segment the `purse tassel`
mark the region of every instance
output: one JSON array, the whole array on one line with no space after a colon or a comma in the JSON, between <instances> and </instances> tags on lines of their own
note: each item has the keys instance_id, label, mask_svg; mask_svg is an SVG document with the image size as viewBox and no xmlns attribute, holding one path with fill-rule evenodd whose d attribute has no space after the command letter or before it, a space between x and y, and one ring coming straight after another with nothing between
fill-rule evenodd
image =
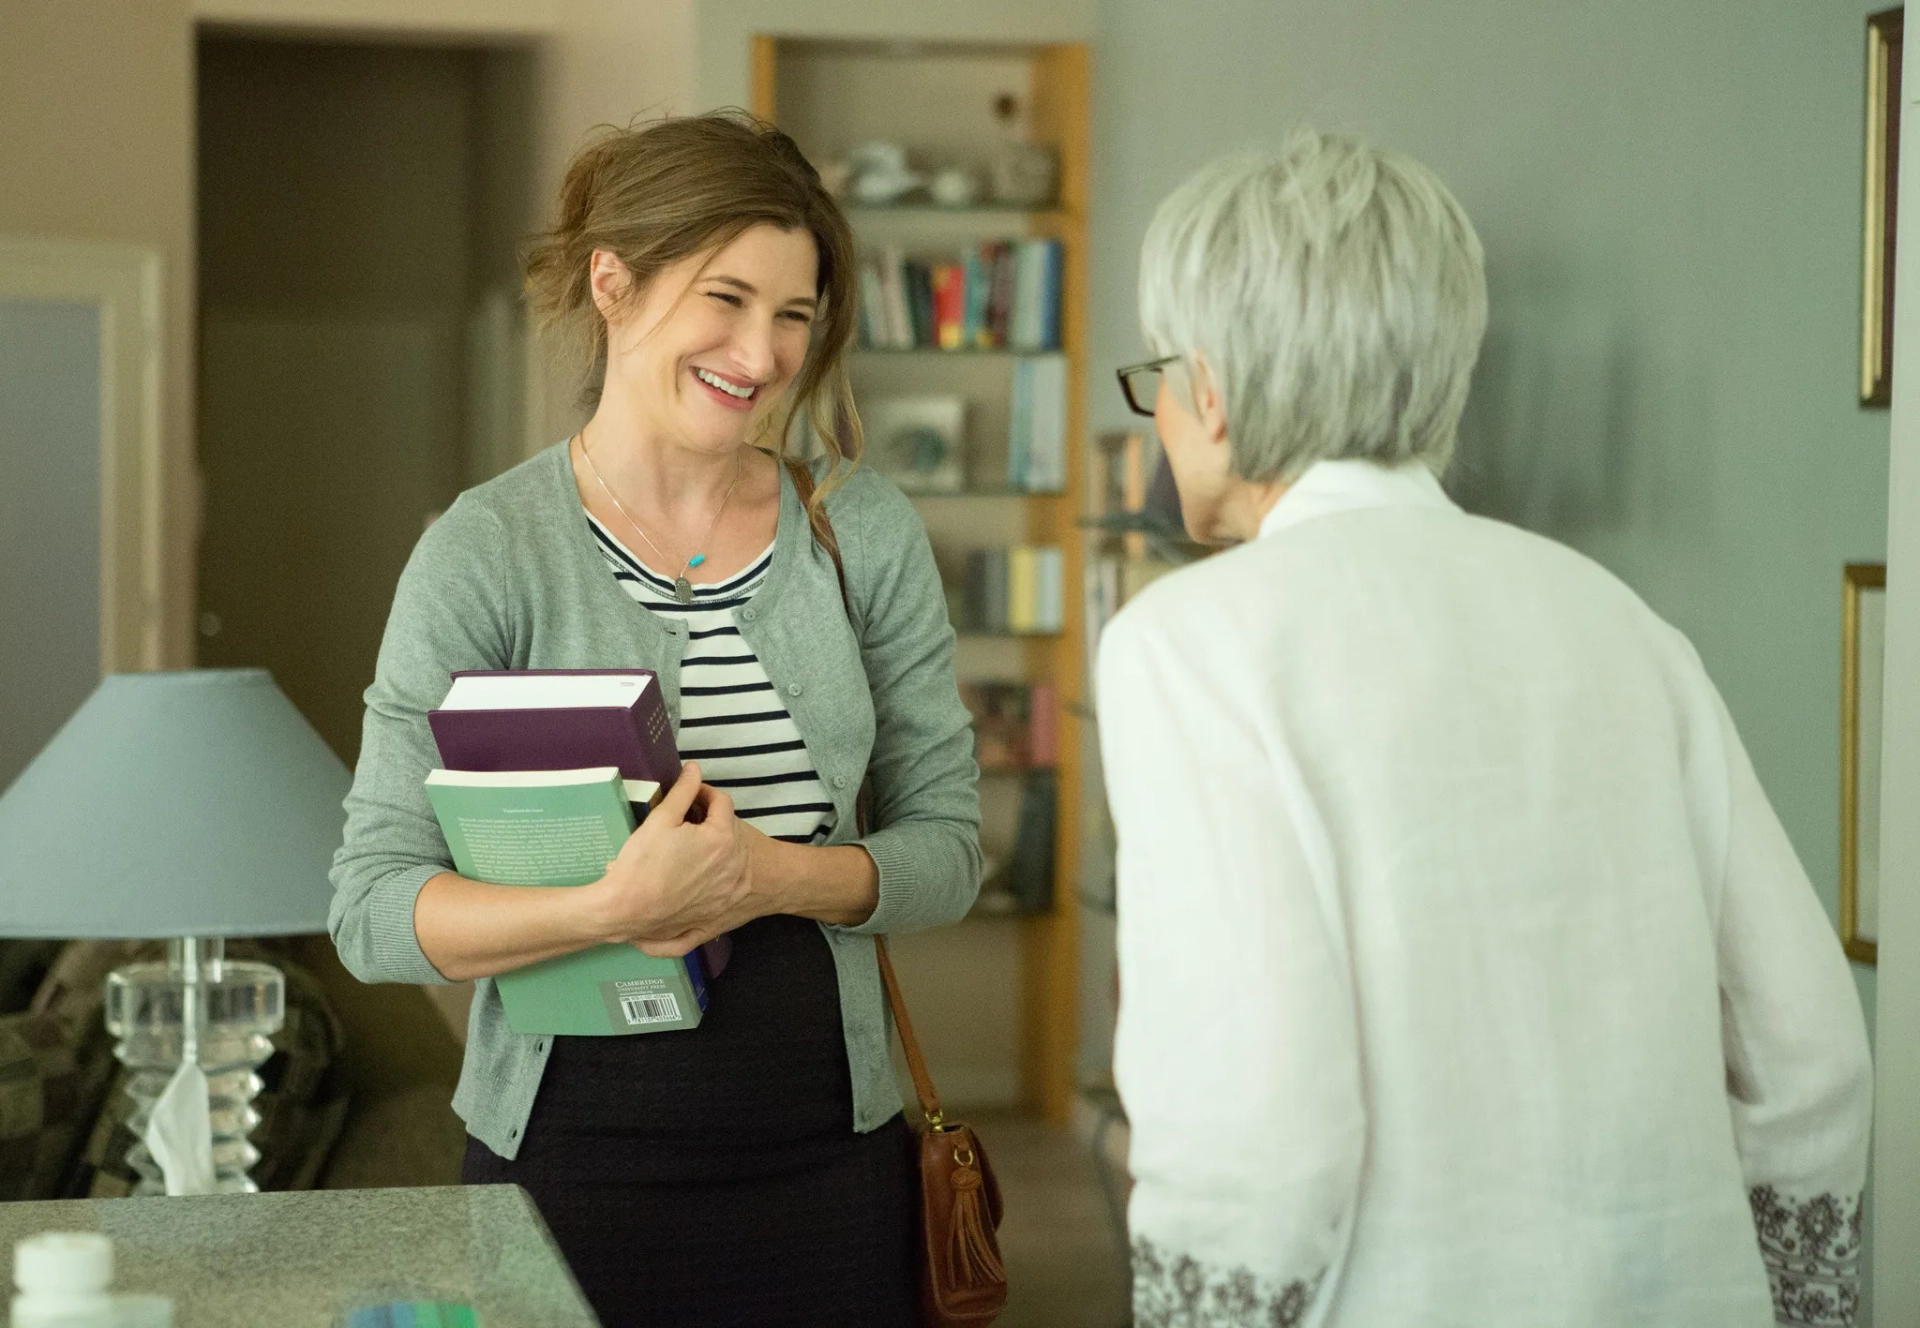
<instances>
[{"instance_id":1,"label":"purse tassel","mask_svg":"<svg viewBox=\"0 0 1920 1328\"><path fill-rule=\"evenodd\" d=\"M986 1214L981 1192L982 1175L973 1167L959 1167L951 1175L954 1199L947 1254L948 1276L956 1287L972 1287L1005 1283L1006 1273L988 1232Z\"/></svg>"}]
</instances>

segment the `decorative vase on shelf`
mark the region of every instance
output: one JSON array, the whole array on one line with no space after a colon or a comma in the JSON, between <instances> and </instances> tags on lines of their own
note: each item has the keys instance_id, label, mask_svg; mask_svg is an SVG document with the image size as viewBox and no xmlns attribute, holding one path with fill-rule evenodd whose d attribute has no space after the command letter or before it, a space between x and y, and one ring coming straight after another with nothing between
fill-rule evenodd
<instances>
[{"instance_id":1,"label":"decorative vase on shelf","mask_svg":"<svg viewBox=\"0 0 1920 1328\"><path fill-rule=\"evenodd\" d=\"M1003 93L995 98L992 110L1007 139L991 161L990 172L992 193L996 202L1015 207L1034 209L1050 206L1055 201L1059 172L1058 156L1052 148L1027 140L1021 100L1010 93Z\"/></svg>"},{"instance_id":2,"label":"decorative vase on shelf","mask_svg":"<svg viewBox=\"0 0 1920 1328\"><path fill-rule=\"evenodd\" d=\"M992 165L993 194L997 202L1024 208L1039 208L1047 206L1054 200L1058 177L1058 160L1052 149L1042 145L1014 140L1004 145L995 156Z\"/></svg>"}]
</instances>

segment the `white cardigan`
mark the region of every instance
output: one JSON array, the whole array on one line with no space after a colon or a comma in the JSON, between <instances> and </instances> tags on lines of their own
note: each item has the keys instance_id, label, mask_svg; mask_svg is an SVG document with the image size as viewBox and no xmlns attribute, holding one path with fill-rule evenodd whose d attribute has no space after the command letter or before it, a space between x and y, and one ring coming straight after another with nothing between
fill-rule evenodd
<instances>
[{"instance_id":1,"label":"white cardigan","mask_svg":"<svg viewBox=\"0 0 1920 1328\"><path fill-rule=\"evenodd\" d=\"M1694 650L1615 577L1562 545L1458 510L1426 469L1317 464L1273 507L1256 540L1154 584L1111 622L1099 649L1098 726L1119 842L1120 1011L1114 1070L1130 1121L1136 1320L1140 1328L1682 1325L1851 1324L1872 1091L1863 1017L1836 938Z\"/></svg>"}]
</instances>

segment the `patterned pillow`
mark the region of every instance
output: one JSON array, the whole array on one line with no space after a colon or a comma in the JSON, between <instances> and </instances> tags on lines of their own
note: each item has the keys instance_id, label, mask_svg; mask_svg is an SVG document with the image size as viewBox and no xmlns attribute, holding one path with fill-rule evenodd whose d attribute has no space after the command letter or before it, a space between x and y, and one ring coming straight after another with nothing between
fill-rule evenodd
<instances>
[{"instance_id":1,"label":"patterned pillow","mask_svg":"<svg viewBox=\"0 0 1920 1328\"><path fill-rule=\"evenodd\" d=\"M0 1200L51 1199L69 1192L79 1149L95 1119L115 1066L107 1033L97 1022L86 1026L52 1014L28 1013L0 1016Z\"/></svg>"}]
</instances>

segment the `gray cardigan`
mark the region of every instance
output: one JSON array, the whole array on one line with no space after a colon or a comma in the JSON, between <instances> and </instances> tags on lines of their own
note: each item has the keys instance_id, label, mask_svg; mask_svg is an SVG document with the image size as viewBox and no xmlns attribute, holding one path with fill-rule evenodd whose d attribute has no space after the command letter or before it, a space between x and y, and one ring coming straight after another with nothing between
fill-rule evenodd
<instances>
[{"instance_id":1,"label":"gray cardigan","mask_svg":"<svg viewBox=\"0 0 1920 1328\"><path fill-rule=\"evenodd\" d=\"M924 527L908 500L886 479L862 468L827 498L827 508L842 548L856 625L849 625L830 558L814 541L790 477L784 474L772 568L737 623L784 699L838 813L832 843L861 843L879 867L879 904L858 927L821 926L835 959L857 1130L875 1129L901 1108L888 1048L889 1025L871 936L938 926L961 918L976 897L981 869L978 798L969 722L953 674L954 635ZM679 721L679 665L688 641L684 624L645 611L618 586L590 534L563 443L462 496L420 539L400 579L366 703L362 750L346 805L345 841L334 859L330 930L344 965L364 982L446 982L423 954L414 931L415 898L426 880L452 865L422 782L438 761L425 713L443 699L453 669L640 667L656 669L671 716ZM502 1157L515 1157L547 1059L550 1038L513 1033L491 980L477 981L465 1058L453 1105L473 1135ZM873 832L858 840L854 800L868 771L874 780ZM768 1085L770 1110L778 1111L779 1085ZM712 999L725 1000L724 976Z\"/></svg>"}]
</instances>

